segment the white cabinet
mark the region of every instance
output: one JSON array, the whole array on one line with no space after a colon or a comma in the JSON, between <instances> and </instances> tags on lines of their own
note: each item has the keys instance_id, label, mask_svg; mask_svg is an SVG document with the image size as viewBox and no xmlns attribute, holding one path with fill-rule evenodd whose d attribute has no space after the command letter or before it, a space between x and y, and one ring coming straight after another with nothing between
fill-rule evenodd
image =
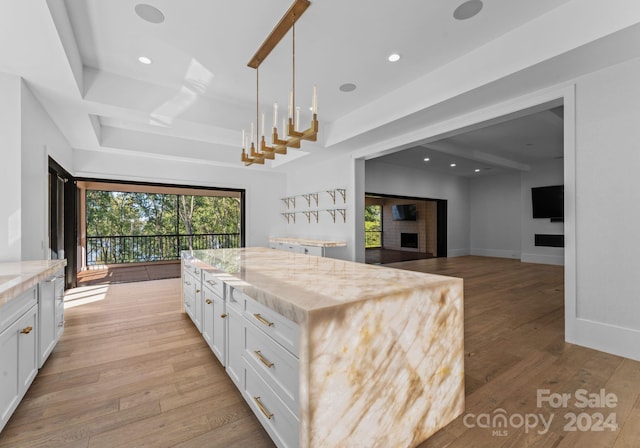
<instances>
[{"instance_id":1,"label":"white cabinet","mask_svg":"<svg viewBox=\"0 0 640 448\"><path fill-rule=\"evenodd\" d=\"M242 355L244 343L243 336L243 323L244 321L239 303L233 296L234 288L229 287L229 293L226 305L227 319L227 339L226 337L227 349L226 351L227 357L226 371L239 390L244 390L244 364Z\"/></svg>"},{"instance_id":2,"label":"white cabinet","mask_svg":"<svg viewBox=\"0 0 640 448\"><path fill-rule=\"evenodd\" d=\"M39 283L38 288L38 368L42 367L61 336L64 328L64 271L61 270L47 279Z\"/></svg>"},{"instance_id":3,"label":"white cabinet","mask_svg":"<svg viewBox=\"0 0 640 448\"><path fill-rule=\"evenodd\" d=\"M3 428L31 384L38 371L38 318L37 291L35 286L0 308L0 431Z\"/></svg>"},{"instance_id":4,"label":"white cabinet","mask_svg":"<svg viewBox=\"0 0 640 448\"><path fill-rule=\"evenodd\" d=\"M202 286L200 273L201 269L187 269L185 265L183 283L184 307L185 311L190 317L198 330L202 332L202 314L203 310L202 305Z\"/></svg>"},{"instance_id":5,"label":"white cabinet","mask_svg":"<svg viewBox=\"0 0 640 448\"><path fill-rule=\"evenodd\" d=\"M299 442L299 361L298 356L299 325L256 301L238 289L231 278L225 285L224 275L207 269L202 270L201 283L194 276L193 266L185 263L183 274L185 309L198 327L200 322L203 337L245 399L278 447L297 447ZM202 306L201 319L197 318L197 303Z\"/></svg>"},{"instance_id":6,"label":"white cabinet","mask_svg":"<svg viewBox=\"0 0 640 448\"><path fill-rule=\"evenodd\" d=\"M202 296L203 300L203 311L202 330L203 336L213 352L224 367L226 363L226 321L227 315L225 312L225 304L223 296L218 295L219 289L214 290L209 284L205 283Z\"/></svg>"},{"instance_id":7,"label":"white cabinet","mask_svg":"<svg viewBox=\"0 0 640 448\"><path fill-rule=\"evenodd\" d=\"M212 349L214 353L218 358L224 367L226 364L226 350L227 328L227 314L225 311L225 304L222 298L215 296L213 298L213 317L214 321L213 326L213 332Z\"/></svg>"}]
</instances>

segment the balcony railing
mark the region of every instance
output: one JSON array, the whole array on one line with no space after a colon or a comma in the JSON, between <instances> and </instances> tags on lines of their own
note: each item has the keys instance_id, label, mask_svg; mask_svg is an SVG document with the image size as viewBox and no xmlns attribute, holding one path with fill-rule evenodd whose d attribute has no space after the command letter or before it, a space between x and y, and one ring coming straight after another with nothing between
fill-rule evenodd
<instances>
[{"instance_id":1,"label":"balcony railing","mask_svg":"<svg viewBox=\"0 0 640 448\"><path fill-rule=\"evenodd\" d=\"M102 236L90 236L86 238L87 248L87 265L128 263L179 260L181 250L193 250L227 248L240 248L240 233L216 233L214 234L172 235L124 235Z\"/></svg>"}]
</instances>

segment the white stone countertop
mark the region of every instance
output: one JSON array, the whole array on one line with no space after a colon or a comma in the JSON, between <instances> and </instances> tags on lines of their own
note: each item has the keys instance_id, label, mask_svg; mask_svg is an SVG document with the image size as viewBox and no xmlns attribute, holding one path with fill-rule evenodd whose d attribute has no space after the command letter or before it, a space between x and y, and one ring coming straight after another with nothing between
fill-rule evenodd
<instances>
[{"instance_id":1,"label":"white stone countertop","mask_svg":"<svg viewBox=\"0 0 640 448\"><path fill-rule=\"evenodd\" d=\"M66 259L61 260L40 260L16 262L8 262L0 263L0 307L33 286L50 276L57 271L66 266Z\"/></svg>"},{"instance_id":2,"label":"white stone countertop","mask_svg":"<svg viewBox=\"0 0 640 448\"><path fill-rule=\"evenodd\" d=\"M226 273L232 278L223 279L251 297L298 323L305 322L311 313L348 304L379 298L404 297L415 291L450 286L462 290L462 279L370 265L347 261L255 247L256 248L182 251L183 258L191 260L205 270L209 268Z\"/></svg>"},{"instance_id":3,"label":"white stone countertop","mask_svg":"<svg viewBox=\"0 0 640 448\"><path fill-rule=\"evenodd\" d=\"M270 237L269 240L271 242L287 244L296 244L317 247L342 247L346 246L346 242L342 241L338 241L322 240L302 238L286 237Z\"/></svg>"}]
</instances>

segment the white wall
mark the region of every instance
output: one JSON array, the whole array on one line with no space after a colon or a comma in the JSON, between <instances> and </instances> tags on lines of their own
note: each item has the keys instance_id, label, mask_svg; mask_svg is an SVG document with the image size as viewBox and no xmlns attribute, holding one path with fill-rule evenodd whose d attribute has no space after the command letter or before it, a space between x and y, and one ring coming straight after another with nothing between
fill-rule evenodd
<instances>
[{"instance_id":1,"label":"white wall","mask_svg":"<svg viewBox=\"0 0 640 448\"><path fill-rule=\"evenodd\" d=\"M21 111L22 151L21 189L22 203L22 249L21 260L47 259L50 255L48 249L48 159L49 155L68 171L72 169L72 151L69 144L60 132L28 87L23 82L21 91L22 105Z\"/></svg>"},{"instance_id":2,"label":"white wall","mask_svg":"<svg viewBox=\"0 0 640 448\"><path fill-rule=\"evenodd\" d=\"M529 262L564 265L564 248L535 246L535 234L559 234L564 235L564 224L560 222L550 222L550 219L533 219L531 192L532 187L559 185L564 185L563 164L562 160L553 160L543 164L534 165L530 171L521 174L522 213L521 227L522 239L522 262Z\"/></svg>"},{"instance_id":3,"label":"white wall","mask_svg":"<svg viewBox=\"0 0 640 448\"><path fill-rule=\"evenodd\" d=\"M354 230L356 221L354 213L356 202L354 179L355 161L348 155L324 163L307 166L303 164L296 164L295 168L289 170L287 176L287 191L286 196L296 196L296 212L319 209L318 222L312 216L310 224L303 213L296 213L296 221L288 224L285 218L280 215L279 219L286 224L282 235L272 235L281 236L342 241L347 243L346 247L327 249L326 253L328 257L351 260L355 259L355 234ZM319 202L317 206L313 200L310 207L301 195L318 192ZM346 189L346 203L337 193L335 203L327 191L338 189ZM340 208L346 210L346 222L337 211L334 222L332 217L326 210ZM287 206L281 200L279 209L282 213L287 211Z\"/></svg>"},{"instance_id":4,"label":"white wall","mask_svg":"<svg viewBox=\"0 0 640 448\"><path fill-rule=\"evenodd\" d=\"M21 257L21 244L22 239L21 226L21 143L20 121L21 99L21 81L19 77L0 73L0 154L1 158L0 173L0 261L18 261Z\"/></svg>"},{"instance_id":5,"label":"white wall","mask_svg":"<svg viewBox=\"0 0 640 448\"><path fill-rule=\"evenodd\" d=\"M155 159L146 157L104 152L74 150L74 170L76 176L92 178L164 183L169 184L246 189L245 232L247 246L268 246L268 238L274 233L280 233L286 224L279 214L281 207L280 198L286 195L286 177L283 173L263 172L247 168L231 168L205 164L197 164L173 159Z\"/></svg>"},{"instance_id":6,"label":"white wall","mask_svg":"<svg viewBox=\"0 0 640 448\"><path fill-rule=\"evenodd\" d=\"M448 256L469 255L470 241L469 182L466 178L437 173L428 173L422 170L405 168L394 165L377 162L374 158L365 162L365 190L369 193L373 193L436 199L446 199L448 208L447 225L447 242Z\"/></svg>"},{"instance_id":7,"label":"white wall","mask_svg":"<svg viewBox=\"0 0 640 448\"><path fill-rule=\"evenodd\" d=\"M532 166L530 171L474 178L470 182L470 211L471 254L478 255L520 259L524 262L564 265L564 248L534 246L534 234L564 234L564 223L552 222L548 219L532 219L531 187L536 187L563 184L563 160L553 160Z\"/></svg>"},{"instance_id":8,"label":"white wall","mask_svg":"<svg viewBox=\"0 0 640 448\"><path fill-rule=\"evenodd\" d=\"M520 173L504 174L478 177L470 179L470 236L471 254L475 255L521 259L521 227L522 205L521 182Z\"/></svg>"},{"instance_id":9,"label":"white wall","mask_svg":"<svg viewBox=\"0 0 640 448\"><path fill-rule=\"evenodd\" d=\"M640 152L637 147L640 140L639 112L640 96L640 60L636 59L578 79L576 87L576 143L575 166L576 190L575 201L576 221L577 273L575 313L577 318L574 326L568 321L567 340L640 360L640 288L638 281L640 258L637 254L640 243L640 179Z\"/></svg>"}]
</instances>

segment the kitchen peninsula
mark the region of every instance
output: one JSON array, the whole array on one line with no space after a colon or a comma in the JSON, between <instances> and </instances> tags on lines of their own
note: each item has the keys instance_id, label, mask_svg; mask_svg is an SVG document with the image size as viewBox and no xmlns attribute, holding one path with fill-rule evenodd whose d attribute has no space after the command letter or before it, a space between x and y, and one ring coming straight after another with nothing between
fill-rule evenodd
<instances>
[{"instance_id":1,"label":"kitchen peninsula","mask_svg":"<svg viewBox=\"0 0 640 448\"><path fill-rule=\"evenodd\" d=\"M257 417L278 446L325 447L410 447L417 446L464 411L463 290L461 279L381 267L264 248L183 251L183 278L185 310L197 326Z\"/></svg>"}]
</instances>

